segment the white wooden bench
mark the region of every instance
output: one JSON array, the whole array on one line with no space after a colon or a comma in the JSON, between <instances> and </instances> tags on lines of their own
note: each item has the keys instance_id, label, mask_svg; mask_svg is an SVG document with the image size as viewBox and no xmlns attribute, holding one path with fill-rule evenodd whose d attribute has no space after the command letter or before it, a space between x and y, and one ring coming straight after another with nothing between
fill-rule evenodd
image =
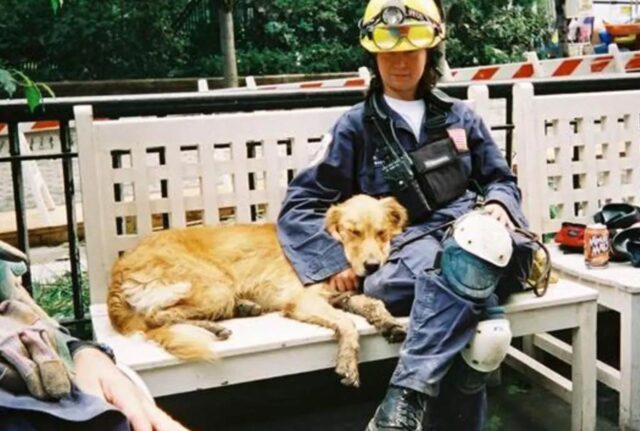
<instances>
[{"instance_id":1,"label":"white wooden bench","mask_svg":"<svg viewBox=\"0 0 640 431\"><path fill-rule=\"evenodd\" d=\"M640 91L613 92L569 95L535 96L531 84L519 84L514 87L514 119L519 183L523 193L525 210L534 232L556 232L563 221L573 221L588 224L594 222L592 217L605 203L618 202L640 203ZM598 380L620 393L620 428L626 430L640 430L640 269L634 268L628 263L611 263L607 269L591 270L586 268L582 254L564 254L556 245L550 244L553 265L563 278L597 289L599 293L599 304L620 313L620 370L598 361ZM535 336L534 345L568 362L571 360L571 346L546 334Z\"/></svg>"},{"instance_id":2,"label":"white wooden bench","mask_svg":"<svg viewBox=\"0 0 640 431\"><path fill-rule=\"evenodd\" d=\"M111 344L119 358L139 373L155 397L328 368L335 366L335 343L331 332L322 328L286 319L276 314L224 322L233 332L231 339L217 343L221 361L210 363L182 363L142 338L127 338L115 333L108 320L105 301L111 266L120 253L132 247L145 235L157 228L186 226L195 220L210 224L229 221L244 222L275 219L290 176L306 164L321 138L346 108L319 109L108 121L94 121L90 106L78 106L75 110L78 139L91 300L91 315L96 339ZM573 329L575 347L572 381L565 379L514 349L510 353L510 363L548 377L548 386L573 404L573 430L593 430L595 425L595 331L596 291L567 282L549 289L549 294L540 300L529 293L515 295L506 308L515 336L560 329ZM372 361L397 356L399 345L389 345L361 318L353 316L361 335L360 361ZM476 88L471 93L486 100L477 100L477 110L489 105L486 88Z\"/></svg>"}]
</instances>

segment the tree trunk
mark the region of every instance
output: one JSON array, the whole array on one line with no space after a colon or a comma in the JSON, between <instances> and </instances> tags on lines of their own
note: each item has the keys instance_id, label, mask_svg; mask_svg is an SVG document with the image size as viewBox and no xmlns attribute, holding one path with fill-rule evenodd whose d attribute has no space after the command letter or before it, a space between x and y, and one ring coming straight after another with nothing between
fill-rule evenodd
<instances>
[{"instance_id":1,"label":"tree trunk","mask_svg":"<svg viewBox=\"0 0 640 431\"><path fill-rule=\"evenodd\" d=\"M556 12L556 25L558 33L558 41L561 55L564 57L569 57L568 32L568 26L565 7L566 0L555 0Z\"/></svg>"},{"instance_id":2,"label":"tree trunk","mask_svg":"<svg viewBox=\"0 0 640 431\"><path fill-rule=\"evenodd\" d=\"M234 37L233 8L233 0L218 0L218 12L220 31L220 37L221 49L224 60L224 82L226 87L238 87L238 76L236 58L235 42Z\"/></svg>"}]
</instances>

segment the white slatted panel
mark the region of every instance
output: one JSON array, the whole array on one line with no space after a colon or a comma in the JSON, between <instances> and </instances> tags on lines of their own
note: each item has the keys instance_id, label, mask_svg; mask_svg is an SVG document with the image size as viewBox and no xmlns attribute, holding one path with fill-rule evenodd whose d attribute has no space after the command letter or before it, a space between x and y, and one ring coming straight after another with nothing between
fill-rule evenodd
<instances>
[{"instance_id":1,"label":"white slatted panel","mask_svg":"<svg viewBox=\"0 0 640 431\"><path fill-rule=\"evenodd\" d=\"M280 177L281 173L280 160L278 153L278 148L277 141L271 139L263 141L263 149L262 158L265 170L265 183L267 199L267 220L274 223L277 219L281 200L281 192Z\"/></svg>"},{"instance_id":2,"label":"white slatted panel","mask_svg":"<svg viewBox=\"0 0 640 431\"><path fill-rule=\"evenodd\" d=\"M247 149L245 141L237 138L232 143L233 176L233 180L235 207L236 220L241 223L247 223L251 221L251 213L250 208L251 202L249 198L249 187L247 163Z\"/></svg>"},{"instance_id":3,"label":"white slatted panel","mask_svg":"<svg viewBox=\"0 0 640 431\"><path fill-rule=\"evenodd\" d=\"M171 227L176 228L182 228L186 226L186 221L184 199L185 199L184 180L182 169L183 161L180 147L176 145L166 145L166 158L168 170L168 174L167 178L168 184L168 195L170 208L169 217Z\"/></svg>"},{"instance_id":4,"label":"white slatted panel","mask_svg":"<svg viewBox=\"0 0 640 431\"><path fill-rule=\"evenodd\" d=\"M534 230L541 232L554 232L558 230L562 221L591 223L593 214L605 203L626 201L638 204L640 200L640 91L590 93L571 95L534 96L531 84L517 84L514 89L515 146L526 156L519 159L519 183L526 201L525 210ZM545 124L550 124L545 134Z\"/></svg>"}]
</instances>

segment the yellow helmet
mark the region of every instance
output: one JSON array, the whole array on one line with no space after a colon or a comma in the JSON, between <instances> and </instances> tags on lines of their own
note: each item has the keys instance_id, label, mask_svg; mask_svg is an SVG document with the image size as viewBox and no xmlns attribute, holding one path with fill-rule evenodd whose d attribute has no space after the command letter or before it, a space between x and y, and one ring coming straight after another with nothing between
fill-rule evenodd
<instances>
[{"instance_id":1,"label":"yellow helmet","mask_svg":"<svg viewBox=\"0 0 640 431\"><path fill-rule=\"evenodd\" d=\"M370 0L367 6L363 18L359 21L360 35L360 43L366 50L373 53L382 52L394 52L407 51L426 48L433 48L444 39L445 33L441 15L434 0Z\"/></svg>"}]
</instances>

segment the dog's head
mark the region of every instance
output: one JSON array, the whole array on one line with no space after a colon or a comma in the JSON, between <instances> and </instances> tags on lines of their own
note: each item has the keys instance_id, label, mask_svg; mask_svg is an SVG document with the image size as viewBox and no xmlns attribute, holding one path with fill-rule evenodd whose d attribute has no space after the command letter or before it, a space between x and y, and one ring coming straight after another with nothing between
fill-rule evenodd
<instances>
[{"instance_id":1,"label":"dog's head","mask_svg":"<svg viewBox=\"0 0 640 431\"><path fill-rule=\"evenodd\" d=\"M365 195L356 195L343 203L331 207L326 215L325 225L328 232L335 238L343 244L347 259L358 276L362 277L376 271L387 260L390 249L390 241L392 237L402 232L407 222L407 211L393 197L378 199Z\"/></svg>"}]
</instances>

